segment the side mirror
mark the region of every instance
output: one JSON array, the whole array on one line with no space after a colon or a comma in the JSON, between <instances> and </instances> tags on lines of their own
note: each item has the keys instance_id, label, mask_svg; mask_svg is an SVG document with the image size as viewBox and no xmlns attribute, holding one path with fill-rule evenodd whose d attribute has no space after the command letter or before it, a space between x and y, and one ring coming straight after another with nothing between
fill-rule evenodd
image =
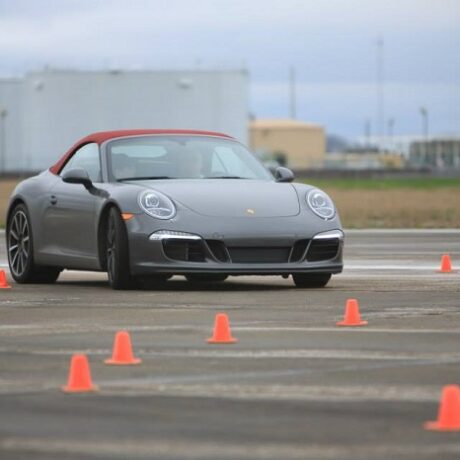
<instances>
[{"instance_id":1,"label":"side mirror","mask_svg":"<svg viewBox=\"0 0 460 460\"><path fill-rule=\"evenodd\" d=\"M82 168L76 168L68 171L62 176L62 180L67 183L74 184L82 184L85 188L90 189L93 185L91 180L86 170Z\"/></svg>"},{"instance_id":2,"label":"side mirror","mask_svg":"<svg viewBox=\"0 0 460 460\"><path fill-rule=\"evenodd\" d=\"M294 174L290 169L283 167L280 167L276 168L275 173L274 175L277 182L292 182L294 179Z\"/></svg>"}]
</instances>

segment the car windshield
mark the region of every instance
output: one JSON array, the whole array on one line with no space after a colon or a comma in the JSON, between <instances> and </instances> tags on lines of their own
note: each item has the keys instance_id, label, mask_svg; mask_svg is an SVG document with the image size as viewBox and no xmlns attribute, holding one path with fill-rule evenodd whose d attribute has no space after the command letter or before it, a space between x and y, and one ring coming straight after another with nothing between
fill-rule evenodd
<instances>
[{"instance_id":1,"label":"car windshield","mask_svg":"<svg viewBox=\"0 0 460 460\"><path fill-rule=\"evenodd\" d=\"M107 145L108 163L111 180L121 181L126 180L172 179L250 179L273 180L272 176L258 160L241 144L235 141L223 138L207 136L178 136L145 136L125 138L112 141Z\"/></svg>"}]
</instances>

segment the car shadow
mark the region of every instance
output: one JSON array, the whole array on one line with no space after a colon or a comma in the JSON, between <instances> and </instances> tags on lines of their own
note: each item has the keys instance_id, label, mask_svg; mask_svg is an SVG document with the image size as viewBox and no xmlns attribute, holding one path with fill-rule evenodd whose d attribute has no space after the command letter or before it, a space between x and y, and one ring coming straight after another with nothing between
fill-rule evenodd
<instances>
[{"instance_id":1,"label":"car shadow","mask_svg":"<svg viewBox=\"0 0 460 460\"><path fill-rule=\"evenodd\" d=\"M199 292L206 291L212 292L239 291L274 291L296 289L294 284L286 284L263 282L241 281L230 279L223 282L207 283L192 283L185 280L177 279L173 279L163 282L143 282L129 291L159 291L182 292L191 292L195 291ZM107 281L103 280L73 280L65 279L63 280L58 280L57 284L63 286L77 286L96 287L100 288L111 289Z\"/></svg>"},{"instance_id":2,"label":"car shadow","mask_svg":"<svg viewBox=\"0 0 460 460\"><path fill-rule=\"evenodd\" d=\"M295 288L295 285L270 284L262 282L243 282L235 280L227 280L223 282L209 283L191 283L187 281L177 280L170 280L163 283L148 284L148 283L140 287L139 290L172 291L212 291L210 292L235 291L282 290Z\"/></svg>"}]
</instances>

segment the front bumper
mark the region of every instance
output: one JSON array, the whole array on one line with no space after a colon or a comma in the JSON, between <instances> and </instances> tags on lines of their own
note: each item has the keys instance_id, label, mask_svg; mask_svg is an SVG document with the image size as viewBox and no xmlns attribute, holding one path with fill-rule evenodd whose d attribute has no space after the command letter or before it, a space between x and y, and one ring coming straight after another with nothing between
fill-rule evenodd
<instances>
[{"instance_id":1,"label":"front bumper","mask_svg":"<svg viewBox=\"0 0 460 460\"><path fill-rule=\"evenodd\" d=\"M218 273L232 275L286 275L294 273L340 273L342 269L343 234L338 221L323 222L318 219L309 225L299 216L275 219L249 218L228 218L216 219L203 216L198 219L186 219L183 215L180 223L177 219L159 222L145 215L139 215L127 222L130 250L130 268L133 275L163 274ZM334 241L338 243L335 251L329 251L327 259L319 260L317 256L310 256L313 246ZM191 242L189 247L183 252L182 248L187 241Z\"/></svg>"}]
</instances>

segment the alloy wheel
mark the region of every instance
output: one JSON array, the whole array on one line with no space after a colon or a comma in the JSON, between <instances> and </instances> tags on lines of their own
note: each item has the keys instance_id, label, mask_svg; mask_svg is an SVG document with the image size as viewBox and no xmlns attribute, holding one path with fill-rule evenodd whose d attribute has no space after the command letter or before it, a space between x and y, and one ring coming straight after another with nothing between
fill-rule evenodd
<instances>
[{"instance_id":1,"label":"alloy wheel","mask_svg":"<svg viewBox=\"0 0 460 460\"><path fill-rule=\"evenodd\" d=\"M27 267L27 265L30 255L30 232L28 219L26 214L22 210L18 210L14 215L10 227L8 235L8 255L11 269L14 275L19 277L23 275Z\"/></svg>"}]
</instances>

